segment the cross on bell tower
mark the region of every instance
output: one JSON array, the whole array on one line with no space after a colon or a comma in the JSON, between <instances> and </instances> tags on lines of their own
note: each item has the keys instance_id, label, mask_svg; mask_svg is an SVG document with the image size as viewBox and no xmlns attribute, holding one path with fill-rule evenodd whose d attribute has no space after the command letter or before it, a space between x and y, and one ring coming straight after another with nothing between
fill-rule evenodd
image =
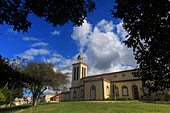
<instances>
[{"instance_id":1,"label":"cross on bell tower","mask_svg":"<svg viewBox=\"0 0 170 113\"><path fill-rule=\"evenodd\" d=\"M77 58L77 62L80 63L78 62L83 62L83 58L81 54L80 52L80 54Z\"/></svg>"}]
</instances>

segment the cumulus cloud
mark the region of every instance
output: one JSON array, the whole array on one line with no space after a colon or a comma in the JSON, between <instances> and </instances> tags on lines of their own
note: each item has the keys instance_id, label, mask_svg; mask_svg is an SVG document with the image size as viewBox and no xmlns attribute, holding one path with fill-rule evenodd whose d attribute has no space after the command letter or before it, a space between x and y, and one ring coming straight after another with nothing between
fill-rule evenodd
<instances>
[{"instance_id":1,"label":"cumulus cloud","mask_svg":"<svg viewBox=\"0 0 170 113\"><path fill-rule=\"evenodd\" d=\"M16 35L19 33L17 31L13 31L13 29L12 28L8 28L7 31Z\"/></svg>"},{"instance_id":2,"label":"cumulus cloud","mask_svg":"<svg viewBox=\"0 0 170 113\"><path fill-rule=\"evenodd\" d=\"M123 23L121 22L117 25L116 26L117 30L117 34L123 39L121 40L125 40L125 35L126 37L127 33L123 27L122 26Z\"/></svg>"},{"instance_id":3,"label":"cumulus cloud","mask_svg":"<svg viewBox=\"0 0 170 113\"><path fill-rule=\"evenodd\" d=\"M83 51L86 58L88 60L84 61L88 64L88 74L94 74L110 72L123 70L127 69L131 69L135 67L136 63L131 49L129 49L125 46L121 39L126 35L125 30L121 27L121 23L117 25L114 25L112 21L109 22L103 19L94 26L92 30L92 25L86 21L84 23L81 27L74 27L73 30L72 38L77 41L79 46L80 46L80 49L84 47L87 48ZM112 31L117 28L117 31ZM87 32L86 30L87 28Z\"/></svg>"},{"instance_id":4,"label":"cumulus cloud","mask_svg":"<svg viewBox=\"0 0 170 113\"><path fill-rule=\"evenodd\" d=\"M36 49L32 48L28 50L27 50L23 53L18 54L17 56L19 56L23 58L28 58L26 59L33 60L34 58L34 56L41 55L47 55L51 52L49 50L45 49Z\"/></svg>"},{"instance_id":5,"label":"cumulus cloud","mask_svg":"<svg viewBox=\"0 0 170 113\"><path fill-rule=\"evenodd\" d=\"M103 32L108 32L112 31L115 25L114 26L112 21L109 22L104 19L102 20L99 22L98 21L97 28L98 28Z\"/></svg>"},{"instance_id":6,"label":"cumulus cloud","mask_svg":"<svg viewBox=\"0 0 170 113\"><path fill-rule=\"evenodd\" d=\"M83 47L87 44L88 40L88 36L89 36L92 30L92 25L88 23L87 23L86 19L83 24L81 25L83 26L78 27L74 27L73 30L73 34L71 35L72 39L76 40L77 42L78 40L78 45L81 47Z\"/></svg>"},{"instance_id":7,"label":"cumulus cloud","mask_svg":"<svg viewBox=\"0 0 170 113\"><path fill-rule=\"evenodd\" d=\"M53 63L59 62L63 59L55 57L54 57L47 59L43 56L41 59L42 60L45 62L51 63L55 64Z\"/></svg>"},{"instance_id":8,"label":"cumulus cloud","mask_svg":"<svg viewBox=\"0 0 170 113\"><path fill-rule=\"evenodd\" d=\"M59 36L60 35L60 31L54 30L54 31L49 33L52 35L56 35Z\"/></svg>"},{"instance_id":9,"label":"cumulus cloud","mask_svg":"<svg viewBox=\"0 0 170 113\"><path fill-rule=\"evenodd\" d=\"M37 42L39 43L35 43L31 45L31 47L40 46L46 46L50 44L43 42Z\"/></svg>"},{"instance_id":10,"label":"cumulus cloud","mask_svg":"<svg viewBox=\"0 0 170 113\"><path fill-rule=\"evenodd\" d=\"M50 95L55 95L57 93L51 89L48 89L44 91L43 94L45 95L52 94Z\"/></svg>"},{"instance_id":11,"label":"cumulus cloud","mask_svg":"<svg viewBox=\"0 0 170 113\"><path fill-rule=\"evenodd\" d=\"M55 52L53 54L54 57L63 57L61 55Z\"/></svg>"},{"instance_id":12,"label":"cumulus cloud","mask_svg":"<svg viewBox=\"0 0 170 113\"><path fill-rule=\"evenodd\" d=\"M30 37L26 36L26 37L21 38L26 41L40 41L40 39L34 37Z\"/></svg>"}]
</instances>

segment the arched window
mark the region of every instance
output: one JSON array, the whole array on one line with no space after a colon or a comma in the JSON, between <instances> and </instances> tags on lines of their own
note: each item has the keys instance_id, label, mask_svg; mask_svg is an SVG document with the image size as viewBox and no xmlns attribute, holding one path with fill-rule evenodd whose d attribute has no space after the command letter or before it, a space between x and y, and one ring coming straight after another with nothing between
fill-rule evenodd
<instances>
[{"instance_id":1,"label":"arched window","mask_svg":"<svg viewBox=\"0 0 170 113\"><path fill-rule=\"evenodd\" d=\"M109 96L109 87L107 85L106 92L107 96Z\"/></svg>"},{"instance_id":2,"label":"arched window","mask_svg":"<svg viewBox=\"0 0 170 113\"><path fill-rule=\"evenodd\" d=\"M81 97L84 97L84 92L82 88L81 91Z\"/></svg>"},{"instance_id":3,"label":"arched window","mask_svg":"<svg viewBox=\"0 0 170 113\"><path fill-rule=\"evenodd\" d=\"M128 96L128 90L127 86L123 86L122 89L122 95L124 96Z\"/></svg>"},{"instance_id":4,"label":"arched window","mask_svg":"<svg viewBox=\"0 0 170 113\"><path fill-rule=\"evenodd\" d=\"M73 98L76 98L76 91L73 91Z\"/></svg>"},{"instance_id":5,"label":"arched window","mask_svg":"<svg viewBox=\"0 0 170 113\"><path fill-rule=\"evenodd\" d=\"M96 88L93 84L91 87L91 100L95 100L96 98Z\"/></svg>"},{"instance_id":6,"label":"arched window","mask_svg":"<svg viewBox=\"0 0 170 113\"><path fill-rule=\"evenodd\" d=\"M119 91L117 86L116 85L114 90L114 84L113 86L113 95L115 95L115 90L116 92L116 96L119 96Z\"/></svg>"}]
</instances>

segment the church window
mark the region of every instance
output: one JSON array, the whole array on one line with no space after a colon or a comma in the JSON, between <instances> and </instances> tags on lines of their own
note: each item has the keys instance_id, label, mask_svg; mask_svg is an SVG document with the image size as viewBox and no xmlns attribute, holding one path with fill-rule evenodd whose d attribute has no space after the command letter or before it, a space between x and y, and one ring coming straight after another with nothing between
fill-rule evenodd
<instances>
[{"instance_id":1,"label":"church window","mask_svg":"<svg viewBox=\"0 0 170 113\"><path fill-rule=\"evenodd\" d=\"M109 95L109 87L107 85L106 91L108 97Z\"/></svg>"},{"instance_id":2,"label":"church window","mask_svg":"<svg viewBox=\"0 0 170 113\"><path fill-rule=\"evenodd\" d=\"M83 75L84 73L84 68L82 66L82 78L85 76Z\"/></svg>"},{"instance_id":3,"label":"church window","mask_svg":"<svg viewBox=\"0 0 170 113\"><path fill-rule=\"evenodd\" d=\"M114 87L113 85L113 95L115 95L115 91L116 91L116 96L119 96L119 92L118 87L115 87L115 90Z\"/></svg>"},{"instance_id":4,"label":"church window","mask_svg":"<svg viewBox=\"0 0 170 113\"><path fill-rule=\"evenodd\" d=\"M84 77L86 74L86 68L84 68Z\"/></svg>"},{"instance_id":5,"label":"church window","mask_svg":"<svg viewBox=\"0 0 170 113\"><path fill-rule=\"evenodd\" d=\"M76 67L74 67L74 82L76 78Z\"/></svg>"},{"instance_id":6,"label":"church window","mask_svg":"<svg viewBox=\"0 0 170 113\"><path fill-rule=\"evenodd\" d=\"M125 74L122 74L122 77L125 77Z\"/></svg>"},{"instance_id":7,"label":"church window","mask_svg":"<svg viewBox=\"0 0 170 113\"><path fill-rule=\"evenodd\" d=\"M81 97L84 97L84 92L82 88L81 93Z\"/></svg>"},{"instance_id":8,"label":"church window","mask_svg":"<svg viewBox=\"0 0 170 113\"><path fill-rule=\"evenodd\" d=\"M77 67L77 81L79 77L79 67Z\"/></svg>"},{"instance_id":9,"label":"church window","mask_svg":"<svg viewBox=\"0 0 170 113\"><path fill-rule=\"evenodd\" d=\"M122 89L122 95L124 96L128 96L128 90L127 86L123 86Z\"/></svg>"},{"instance_id":10,"label":"church window","mask_svg":"<svg viewBox=\"0 0 170 113\"><path fill-rule=\"evenodd\" d=\"M76 98L76 91L73 91L73 98Z\"/></svg>"}]
</instances>

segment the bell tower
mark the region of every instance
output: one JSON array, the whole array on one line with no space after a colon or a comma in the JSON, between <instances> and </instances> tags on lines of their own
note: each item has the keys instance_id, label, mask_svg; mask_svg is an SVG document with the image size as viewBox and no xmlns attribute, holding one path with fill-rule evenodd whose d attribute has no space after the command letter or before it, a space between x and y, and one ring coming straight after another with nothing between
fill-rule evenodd
<instances>
[{"instance_id":1,"label":"bell tower","mask_svg":"<svg viewBox=\"0 0 170 113\"><path fill-rule=\"evenodd\" d=\"M72 87L78 87L80 84L80 80L85 77L87 77L87 66L84 62L83 64L83 58L81 54L77 57L77 63L72 64Z\"/></svg>"}]
</instances>

